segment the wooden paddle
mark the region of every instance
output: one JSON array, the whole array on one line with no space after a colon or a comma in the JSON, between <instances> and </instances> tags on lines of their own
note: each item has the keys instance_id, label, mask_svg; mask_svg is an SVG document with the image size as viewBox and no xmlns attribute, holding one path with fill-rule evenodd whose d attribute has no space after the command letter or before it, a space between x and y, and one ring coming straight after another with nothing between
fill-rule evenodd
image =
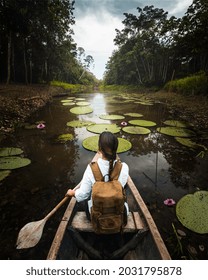
<instances>
[{"instance_id":1,"label":"wooden paddle","mask_svg":"<svg viewBox=\"0 0 208 280\"><path fill-rule=\"evenodd\" d=\"M31 222L25 225L19 232L16 244L16 249L24 249L33 247L38 243L41 238L44 226L47 220L64 204L69 198L70 197L66 196L58 203L51 212L49 212L47 216L41 220L37 221Z\"/></svg>"}]
</instances>

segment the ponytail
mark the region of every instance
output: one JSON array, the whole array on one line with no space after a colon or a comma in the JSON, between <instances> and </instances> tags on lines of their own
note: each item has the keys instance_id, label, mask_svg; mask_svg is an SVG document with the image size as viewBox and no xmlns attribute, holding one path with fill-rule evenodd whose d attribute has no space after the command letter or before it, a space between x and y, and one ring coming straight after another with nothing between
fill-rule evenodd
<instances>
[{"instance_id":1,"label":"ponytail","mask_svg":"<svg viewBox=\"0 0 208 280\"><path fill-rule=\"evenodd\" d=\"M116 136L113 133L104 131L100 134L99 141L98 146L99 144L99 149L103 154L105 158L109 161L109 179L113 169L113 164L116 159L118 144L118 140Z\"/></svg>"}]
</instances>

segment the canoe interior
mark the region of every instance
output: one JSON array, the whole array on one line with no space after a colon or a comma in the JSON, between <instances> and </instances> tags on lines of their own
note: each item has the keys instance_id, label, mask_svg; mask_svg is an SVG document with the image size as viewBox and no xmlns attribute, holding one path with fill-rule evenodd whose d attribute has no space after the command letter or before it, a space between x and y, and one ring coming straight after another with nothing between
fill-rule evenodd
<instances>
[{"instance_id":1,"label":"canoe interior","mask_svg":"<svg viewBox=\"0 0 208 280\"><path fill-rule=\"evenodd\" d=\"M84 203L76 204L71 215L70 219L66 221L64 217L62 222L66 224L66 229L64 232L63 238L57 251L55 258L61 260L76 260L99 259L118 259L155 260L161 260L161 254L156 245L152 233L149 228L133 195L129 188L126 189L129 207L131 212L139 213L141 220L136 219L135 224L136 228L132 229L131 224L123 233L106 235L98 235L88 228L87 222L79 222L82 226L77 225L77 222L74 225L80 229L77 230L73 225L73 219L76 221L76 215L79 211L83 211L85 207ZM80 217L77 220L80 221Z\"/></svg>"}]
</instances>

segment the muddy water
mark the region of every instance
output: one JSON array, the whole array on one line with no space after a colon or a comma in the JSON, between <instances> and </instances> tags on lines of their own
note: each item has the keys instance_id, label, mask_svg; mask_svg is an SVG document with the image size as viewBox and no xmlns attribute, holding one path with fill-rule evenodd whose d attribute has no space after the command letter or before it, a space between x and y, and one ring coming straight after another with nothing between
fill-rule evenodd
<instances>
[{"instance_id":1,"label":"muddy water","mask_svg":"<svg viewBox=\"0 0 208 280\"><path fill-rule=\"evenodd\" d=\"M65 98L54 98L53 102L32 116L30 123L43 121L47 124L44 130L18 128L14 134L1 143L1 147L14 146L22 148L26 157L30 158L32 162L29 166L12 171L9 177L0 182L0 215L1 219L0 240L0 259L45 259L61 217L65 209L65 205L46 223L41 240L36 247L24 250L16 250L15 243L19 231L26 223L43 218L64 196L68 188L73 187L80 181L87 164L92 158L95 153L85 150L82 146L83 138L94 135L83 128L73 128L65 126L67 122L73 120L90 120L98 123L107 122L116 123L120 125L121 121L103 121L98 116L102 114L121 114L135 112L143 114L143 119L155 121L159 127L163 121L172 118L164 103L156 103L152 106L137 104L132 101L127 101L115 95L97 93L81 94L75 96L83 98L91 103L94 111L90 114L78 116L69 112L70 106L63 106L60 101ZM208 158L197 158L197 151L192 151L178 143L171 137L156 133L156 127L152 127L150 135L132 135L122 132L118 133L117 136L124 137L132 143L132 147L130 151L120 154L121 160L126 162L130 168L130 174L152 214L155 221L172 257L177 259L184 255L194 258L203 259L208 258L207 253L208 240L207 235L198 235L184 228L178 221L175 214L175 206L171 207L165 206L163 201L168 198L173 198L176 202L187 193L192 193L199 189L206 189L208 178L207 172ZM176 228L184 231L187 235L183 239L184 252L180 252L176 236L173 231L172 222ZM55 140L57 136L64 133L71 133L76 137L74 141L63 144L57 144ZM204 250L199 250L199 245L203 245ZM135 118L125 117L126 121Z\"/></svg>"}]
</instances>

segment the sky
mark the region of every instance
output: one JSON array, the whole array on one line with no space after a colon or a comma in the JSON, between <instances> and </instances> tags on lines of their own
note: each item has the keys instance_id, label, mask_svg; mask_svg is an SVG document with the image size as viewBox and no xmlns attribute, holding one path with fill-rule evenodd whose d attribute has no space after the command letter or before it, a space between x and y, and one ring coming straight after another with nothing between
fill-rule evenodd
<instances>
[{"instance_id":1,"label":"sky","mask_svg":"<svg viewBox=\"0 0 208 280\"><path fill-rule=\"evenodd\" d=\"M105 66L112 53L116 48L113 41L116 35L115 29L123 30L122 20L126 17L122 13L131 13L137 16L137 7L143 8L143 7L152 5L156 8L162 8L170 16L174 16L178 18L182 17L186 12L188 7L192 4L193 0L116 0L75 0L75 8L74 12L75 20L75 25L72 26L74 33L73 38L78 47L84 48L86 55L91 55L94 59L94 66L90 70L98 79L102 79L105 70Z\"/></svg>"}]
</instances>

